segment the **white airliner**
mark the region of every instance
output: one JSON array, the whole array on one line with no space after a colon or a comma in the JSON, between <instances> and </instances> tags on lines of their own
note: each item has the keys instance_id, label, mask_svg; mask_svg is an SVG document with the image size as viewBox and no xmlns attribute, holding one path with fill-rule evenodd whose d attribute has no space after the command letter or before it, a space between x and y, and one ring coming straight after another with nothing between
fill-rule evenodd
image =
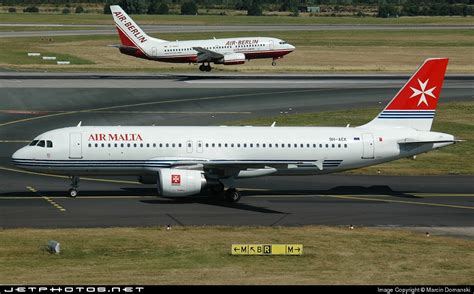
<instances>
[{"instance_id":1,"label":"white airliner","mask_svg":"<svg viewBox=\"0 0 474 294\"><path fill-rule=\"evenodd\" d=\"M273 125L268 127L225 127L93 126L81 126L56 129L37 136L30 145L22 148L12 155L13 164L28 170L71 176L70 196L76 197L79 175L116 175L137 176L142 184L156 184L159 195L166 197L181 197L198 194L205 189L211 194L221 195L229 201L239 201L240 193L235 188L234 179L278 175L314 175L331 173L383 163L429 151L455 143L453 135L430 131L449 59L427 59L380 114L367 124L356 127L278 127Z\"/></svg>"},{"instance_id":2,"label":"white airliner","mask_svg":"<svg viewBox=\"0 0 474 294\"><path fill-rule=\"evenodd\" d=\"M265 58L273 58L272 65L276 65L276 60L292 52L295 47L280 39L264 37L249 37L220 39L177 41L166 41L148 36L118 5L111 5L111 10L121 42L119 49L121 53L132 56L157 61L175 63L201 63L200 71L211 71L210 63L229 65L243 64L247 60Z\"/></svg>"}]
</instances>

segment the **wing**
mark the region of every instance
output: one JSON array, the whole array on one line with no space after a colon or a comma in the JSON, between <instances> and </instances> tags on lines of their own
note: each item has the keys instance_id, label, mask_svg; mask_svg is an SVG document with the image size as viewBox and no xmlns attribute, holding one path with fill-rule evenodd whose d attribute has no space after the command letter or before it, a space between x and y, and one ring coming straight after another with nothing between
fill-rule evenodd
<instances>
[{"instance_id":1,"label":"wing","mask_svg":"<svg viewBox=\"0 0 474 294\"><path fill-rule=\"evenodd\" d=\"M203 47L194 47L192 48L198 52L197 57L197 61L198 63L203 62L211 62L223 59L224 57L222 54L218 53L217 52L202 48Z\"/></svg>"},{"instance_id":2,"label":"wing","mask_svg":"<svg viewBox=\"0 0 474 294\"><path fill-rule=\"evenodd\" d=\"M207 173L221 178L236 177L254 177L266 175L276 172L279 169L284 169L316 167L321 170L323 169L323 160L305 161L279 160L216 160L197 158L156 158L146 161L145 168L151 172L155 172L161 168L188 169L202 169Z\"/></svg>"}]
</instances>

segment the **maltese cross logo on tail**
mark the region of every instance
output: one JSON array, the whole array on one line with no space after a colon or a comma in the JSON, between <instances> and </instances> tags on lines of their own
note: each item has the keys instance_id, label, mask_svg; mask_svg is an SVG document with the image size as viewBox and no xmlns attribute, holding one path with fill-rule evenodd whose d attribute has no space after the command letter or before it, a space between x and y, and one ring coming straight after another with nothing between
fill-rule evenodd
<instances>
[{"instance_id":1,"label":"maltese cross logo on tail","mask_svg":"<svg viewBox=\"0 0 474 294\"><path fill-rule=\"evenodd\" d=\"M415 111L419 112L426 111L435 111L440 95L448 62L448 58L433 58L431 59L427 59L419 69L412 75L408 81L400 90L386 107L385 111Z\"/></svg>"},{"instance_id":2,"label":"maltese cross logo on tail","mask_svg":"<svg viewBox=\"0 0 474 294\"><path fill-rule=\"evenodd\" d=\"M414 98L420 95L421 95L417 105L418 106L422 103L423 103L427 106L428 106L428 102L425 95L429 96L436 99L435 95L433 94L433 90L437 87L433 87L427 90L426 89L429 80L428 78L425 82L421 82L419 78L418 80L418 84L419 82L420 89L417 89L413 87L409 87L412 89L413 93L409 98Z\"/></svg>"}]
</instances>

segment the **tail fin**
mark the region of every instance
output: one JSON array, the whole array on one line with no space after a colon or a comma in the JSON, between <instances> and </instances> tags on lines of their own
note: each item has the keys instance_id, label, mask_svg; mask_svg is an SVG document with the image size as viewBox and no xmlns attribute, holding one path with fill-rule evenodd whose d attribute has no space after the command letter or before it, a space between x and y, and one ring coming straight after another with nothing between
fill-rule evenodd
<instances>
[{"instance_id":1,"label":"tail fin","mask_svg":"<svg viewBox=\"0 0 474 294\"><path fill-rule=\"evenodd\" d=\"M380 114L370 122L360 128L399 127L410 127L418 130L429 131L431 128L441 90L443 83L448 62L448 58L433 58L425 60L423 64L411 77Z\"/></svg>"},{"instance_id":2,"label":"tail fin","mask_svg":"<svg viewBox=\"0 0 474 294\"><path fill-rule=\"evenodd\" d=\"M129 47L133 47L143 49L148 41L152 40L156 42L166 42L166 41L150 37L145 33L119 5L111 5L110 7L113 17L122 45Z\"/></svg>"}]
</instances>

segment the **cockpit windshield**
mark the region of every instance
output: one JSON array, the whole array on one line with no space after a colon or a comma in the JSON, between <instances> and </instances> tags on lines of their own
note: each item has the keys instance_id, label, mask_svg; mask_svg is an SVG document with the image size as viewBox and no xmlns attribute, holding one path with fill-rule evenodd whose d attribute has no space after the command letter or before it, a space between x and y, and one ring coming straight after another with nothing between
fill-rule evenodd
<instances>
[{"instance_id":1,"label":"cockpit windshield","mask_svg":"<svg viewBox=\"0 0 474 294\"><path fill-rule=\"evenodd\" d=\"M279 44L283 45L284 44L289 44L285 41L280 41Z\"/></svg>"},{"instance_id":2,"label":"cockpit windshield","mask_svg":"<svg viewBox=\"0 0 474 294\"><path fill-rule=\"evenodd\" d=\"M29 146L33 146L51 148L53 147L53 142L49 140L33 140L29 145Z\"/></svg>"}]
</instances>

